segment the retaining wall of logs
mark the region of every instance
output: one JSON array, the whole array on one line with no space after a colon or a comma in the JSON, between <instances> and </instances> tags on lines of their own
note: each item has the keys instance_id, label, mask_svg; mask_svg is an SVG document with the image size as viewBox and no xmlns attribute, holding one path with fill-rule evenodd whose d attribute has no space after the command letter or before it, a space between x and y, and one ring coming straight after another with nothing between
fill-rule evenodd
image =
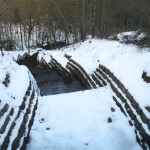
<instances>
[{"instance_id":1,"label":"retaining wall of logs","mask_svg":"<svg viewBox=\"0 0 150 150\"><path fill-rule=\"evenodd\" d=\"M37 90L38 90L36 85L33 82L31 78L30 77L30 82L28 87L22 100L22 102L20 106L17 106L13 107L9 104L4 104L3 106L4 101L1 101L2 105L1 103L2 108L1 106L0 110L0 121L1 119L0 126L0 150L8 150L6 149L17 150L15 149L25 150L26 148L26 144L28 143L29 139L29 135L34 118L38 103L38 101L37 94L38 94Z\"/></svg>"},{"instance_id":2,"label":"retaining wall of logs","mask_svg":"<svg viewBox=\"0 0 150 150\"><path fill-rule=\"evenodd\" d=\"M62 67L62 65L55 59L50 55L51 58L49 63L48 63L43 59L45 58L40 58L42 59L38 60L38 53L36 53L30 56L28 53L25 53L23 56L19 55L17 61L20 64L26 64L26 62L30 62L32 63L31 65L37 64L42 65L45 67L49 67L55 69L55 71L56 71L62 76L67 79L68 78L70 78L71 74L75 75L86 87L90 89L91 88L96 88L96 84L97 85L94 80L90 77L82 67L83 66L81 66L73 60L68 58L69 60L67 64L66 68Z\"/></svg>"},{"instance_id":3,"label":"retaining wall of logs","mask_svg":"<svg viewBox=\"0 0 150 150\"><path fill-rule=\"evenodd\" d=\"M25 64L26 62L30 62L31 64L29 65L38 65L36 64L43 65L45 67L52 68L65 78L69 78L70 77L70 73L66 68L62 67L62 65L55 59L50 55L51 58L49 63L46 62L43 57L39 60L38 59L38 53L36 53L30 56L28 53L25 53L23 56L19 55L17 61L19 64Z\"/></svg>"},{"instance_id":4,"label":"retaining wall of logs","mask_svg":"<svg viewBox=\"0 0 150 150\"><path fill-rule=\"evenodd\" d=\"M130 93L126 88L116 77L111 71L102 65L100 65L92 75L88 75L82 66L80 65L72 59L71 58L71 57L67 55L66 58L69 60L66 67L67 69L64 68L52 57L50 62L47 64L43 58L40 63L43 63L44 66L48 65L48 67L52 67L63 76L65 77L69 77L71 73L78 77L81 82L88 88L90 89L92 88L96 88L97 86L101 87L106 86L108 83L112 89L114 93L113 99L118 107L119 107L121 111L129 120L129 125L133 126L135 130L135 134L137 141L141 147L145 150L150 149L150 119L145 112L145 111L150 112L150 110L149 106L144 108L141 108L139 104ZM146 76L146 74L143 74L142 77L148 84L150 82L149 77ZM9 116L6 121L9 120ZM28 57L30 56L25 56Z\"/></svg>"},{"instance_id":5,"label":"retaining wall of logs","mask_svg":"<svg viewBox=\"0 0 150 150\"><path fill-rule=\"evenodd\" d=\"M91 88L96 88L96 84L86 72L83 68L83 67L78 64L78 63L71 59L69 59L69 63L68 61L66 68L73 74L78 77L78 78L86 87L90 89Z\"/></svg>"},{"instance_id":6,"label":"retaining wall of logs","mask_svg":"<svg viewBox=\"0 0 150 150\"><path fill-rule=\"evenodd\" d=\"M145 111L149 111L150 110L149 107L143 108L140 107L140 106L134 98L126 88L116 77L110 70L105 67L101 65L99 65L99 66L94 73L90 76L86 73L84 69L79 64L69 57L68 59L69 61L67 65L67 68L81 80L87 87L92 88L96 88L96 84L97 85L100 87L106 86L108 83L112 89L114 93L113 99L118 107L119 107L121 111L129 120L129 125L133 126L135 130L135 134L137 141L142 148L143 149L145 150L150 149L150 118L146 115Z\"/></svg>"},{"instance_id":7,"label":"retaining wall of logs","mask_svg":"<svg viewBox=\"0 0 150 150\"><path fill-rule=\"evenodd\" d=\"M109 84L115 94L113 97L113 99L117 105L126 117L130 118L129 123L129 124L134 126L135 130L136 137L137 141L141 146L144 150L150 149L150 118L146 115L145 111L148 111L144 108L142 109L139 104L130 93L126 88L115 76L110 70L105 67L101 65L99 65L99 69L98 67L92 76L94 81L98 83L97 79L101 83L100 86L103 84ZM96 76L96 80L95 78Z\"/></svg>"},{"instance_id":8,"label":"retaining wall of logs","mask_svg":"<svg viewBox=\"0 0 150 150\"><path fill-rule=\"evenodd\" d=\"M70 73L67 69L63 68L61 64L59 63L51 56L51 61L49 63L50 67L51 66L60 74L65 78L66 78L70 77Z\"/></svg>"}]
</instances>

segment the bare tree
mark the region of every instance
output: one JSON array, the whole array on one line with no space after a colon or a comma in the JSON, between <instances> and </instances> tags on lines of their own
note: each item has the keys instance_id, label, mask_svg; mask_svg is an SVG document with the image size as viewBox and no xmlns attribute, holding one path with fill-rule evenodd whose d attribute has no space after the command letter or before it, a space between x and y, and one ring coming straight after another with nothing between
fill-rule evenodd
<instances>
[{"instance_id":1,"label":"bare tree","mask_svg":"<svg viewBox=\"0 0 150 150\"><path fill-rule=\"evenodd\" d=\"M94 9L93 14L92 27L92 38L96 37L95 36L95 22L96 18L97 6L97 0L95 0L94 3Z\"/></svg>"}]
</instances>

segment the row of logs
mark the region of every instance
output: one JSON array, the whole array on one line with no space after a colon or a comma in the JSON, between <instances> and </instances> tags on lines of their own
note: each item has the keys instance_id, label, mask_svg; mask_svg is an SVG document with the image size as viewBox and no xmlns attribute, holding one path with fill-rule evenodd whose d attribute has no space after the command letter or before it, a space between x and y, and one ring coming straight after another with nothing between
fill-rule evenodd
<instances>
[{"instance_id":1,"label":"row of logs","mask_svg":"<svg viewBox=\"0 0 150 150\"><path fill-rule=\"evenodd\" d=\"M100 64L99 69L100 69L107 75L115 82L119 89L121 89L121 90L126 96L126 97L130 102L132 106L137 112L144 124L145 123L148 127L150 131L150 118L149 118L145 115L143 111L140 107L139 105L134 98L130 93L125 87L113 74L110 70L105 67L101 65Z\"/></svg>"},{"instance_id":2,"label":"row of logs","mask_svg":"<svg viewBox=\"0 0 150 150\"><path fill-rule=\"evenodd\" d=\"M20 63L25 61L26 63L28 59L29 60L32 60L32 62L30 61L28 62L31 62L31 66L33 62L33 66L35 64L43 65L42 66L55 69L57 72L65 78L69 78L70 76L70 74L68 70L63 67L62 66L58 61L51 56L49 57L51 57L51 61L48 63L45 61L43 57L39 60L38 59L38 53L34 53L33 55L29 55L28 53L25 53L23 56L19 55L18 56L17 62L20 64Z\"/></svg>"},{"instance_id":3,"label":"row of logs","mask_svg":"<svg viewBox=\"0 0 150 150\"><path fill-rule=\"evenodd\" d=\"M3 137L4 141L1 141L4 143L1 143L0 148L2 150L6 150L11 147L12 150L15 150L20 147L20 148L24 150L26 149L27 139L29 139L29 133L31 129L31 125L32 126L38 101L36 91L37 90L33 83L31 79L30 80L29 85L26 91L21 104L17 109L13 108L11 108L9 113L5 119L5 120L1 128L0 129L0 136ZM6 104L3 109L4 114L8 109L8 104ZM16 131L17 133L17 134L13 141L11 143L11 135L13 138L13 135ZM23 141L23 142L20 141L24 140ZM7 105L7 107L5 106ZM14 117L14 121L13 119ZM5 133L6 132L8 133Z\"/></svg>"},{"instance_id":4,"label":"row of logs","mask_svg":"<svg viewBox=\"0 0 150 150\"><path fill-rule=\"evenodd\" d=\"M91 88L96 88L96 84L95 83L86 72L83 68L83 67L78 64L78 63L71 59L69 59L69 62L68 62L66 67L69 71L70 69L70 72L77 76L80 80L86 87L90 89Z\"/></svg>"},{"instance_id":5,"label":"row of logs","mask_svg":"<svg viewBox=\"0 0 150 150\"><path fill-rule=\"evenodd\" d=\"M68 70L63 67L62 66L61 64L56 61L58 60L55 60L51 55L51 60L49 64L60 74L65 78L71 77L70 76L70 75L69 71L66 71Z\"/></svg>"},{"instance_id":6,"label":"row of logs","mask_svg":"<svg viewBox=\"0 0 150 150\"><path fill-rule=\"evenodd\" d=\"M133 97L125 87L114 75L111 71L104 66L100 65L99 66L94 73L94 75L98 77L98 79L102 81L102 82L106 81L105 82L109 83L112 89L117 96L121 101L121 103L124 103L125 105L125 108L123 108L124 104L122 107L121 105L117 100L117 99L113 97L113 98L117 105L125 115L126 116L127 116L124 110L125 109L134 123L134 125L137 131L138 131L142 138L139 143L142 147L143 149L147 149L146 146L147 144L150 148L150 136L145 130L143 127L143 126L145 123L149 131L150 129L150 118L149 118L145 115L143 111L140 107L139 105ZM140 122L137 118L137 116L139 116L141 120ZM113 83L113 81L116 85L115 87ZM119 88L121 92L118 91ZM131 105L129 104L130 102L131 104ZM129 103L128 101L129 99Z\"/></svg>"}]
</instances>

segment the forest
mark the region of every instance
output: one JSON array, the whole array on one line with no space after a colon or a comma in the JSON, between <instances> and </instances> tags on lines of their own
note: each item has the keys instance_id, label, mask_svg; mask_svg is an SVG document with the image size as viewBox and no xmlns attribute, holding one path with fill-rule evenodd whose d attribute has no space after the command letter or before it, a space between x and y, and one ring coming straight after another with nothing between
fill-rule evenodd
<instances>
[{"instance_id":1,"label":"forest","mask_svg":"<svg viewBox=\"0 0 150 150\"><path fill-rule=\"evenodd\" d=\"M53 43L53 49L58 41L65 42L67 44L71 43L75 43L79 41L84 41L87 35L92 35L92 37L107 37L110 35L117 33L121 31L125 31L141 29L146 30L146 33L150 31L150 0L0 0L0 49L10 50L14 50L18 47L21 51L25 47L29 49L36 46L46 42Z\"/></svg>"}]
</instances>

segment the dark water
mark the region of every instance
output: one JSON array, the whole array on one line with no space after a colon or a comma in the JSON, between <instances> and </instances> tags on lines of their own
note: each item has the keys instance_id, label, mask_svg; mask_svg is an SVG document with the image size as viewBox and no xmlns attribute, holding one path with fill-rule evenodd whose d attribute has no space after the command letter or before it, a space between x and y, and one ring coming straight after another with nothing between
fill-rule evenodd
<instances>
[{"instance_id":1,"label":"dark water","mask_svg":"<svg viewBox=\"0 0 150 150\"><path fill-rule=\"evenodd\" d=\"M79 81L78 79L73 76L72 75L69 79L65 79L53 69L49 68L45 68L41 66L28 66L26 65L36 80L39 88L40 88L41 94L42 95L52 95L56 94L72 92L84 90L86 89Z\"/></svg>"}]
</instances>

